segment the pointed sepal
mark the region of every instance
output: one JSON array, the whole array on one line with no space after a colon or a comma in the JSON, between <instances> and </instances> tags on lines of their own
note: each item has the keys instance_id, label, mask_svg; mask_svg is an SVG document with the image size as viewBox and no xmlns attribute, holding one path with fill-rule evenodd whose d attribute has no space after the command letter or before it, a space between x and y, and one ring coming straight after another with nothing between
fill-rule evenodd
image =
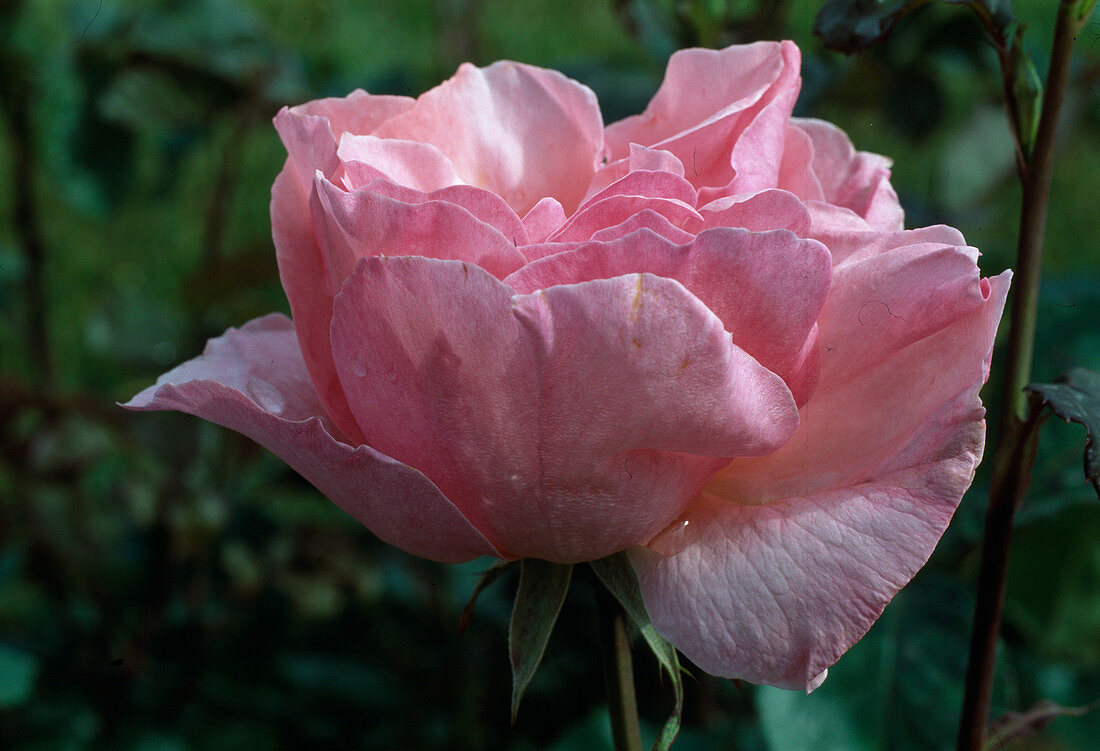
<instances>
[{"instance_id":1,"label":"pointed sepal","mask_svg":"<svg viewBox=\"0 0 1100 751\"><path fill-rule=\"evenodd\" d=\"M572 571L572 564L558 564L535 559L522 559L520 580L514 603L509 632L509 648L513 679L511 717L514 724L522 697L540 662L569 587Z\"/></svg>"}]
</instances>

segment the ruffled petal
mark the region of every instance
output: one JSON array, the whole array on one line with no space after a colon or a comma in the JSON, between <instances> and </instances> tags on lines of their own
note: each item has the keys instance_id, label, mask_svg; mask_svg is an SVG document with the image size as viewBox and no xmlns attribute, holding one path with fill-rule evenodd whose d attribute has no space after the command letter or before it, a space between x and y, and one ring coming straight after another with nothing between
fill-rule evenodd
<instances>
[{"instance_id":1,"label":"ruffled petal","mask_svg":"<svg viewBox=\"0 0 1100 751\"><path fill-rule=\"evenodd\" d=\"M904 225L904 212L889 181L891 161L884 157L866 152L857 152L846 134L840 129L825 121L810 119L792 119L790 127L802 130L809 138L812 148L811 170L820 190L820 197L807 176L796 176L792 170L782 170L783 174L791 180L790 184L779 183L778 187L787 189L807 200L821 199L828 203L850 209L869 223L873 229L886 232L901 230ZM805 141L792 137L788 143L804 159Z\"/></svg>"},{"instance_id":2,"label":"ruffled petal","mask_svg":"<svg viewBox=\"0 0 1100 751\"><path fill-rule=\"evenodd\" d=\"M513 240L479 219L456 203L443 200L428 200L410 204L369 190L347 192L318 176L311 200L314 223L324 256L326 269L325 286L327 294L335 296L360 258L371 256L407 256L414 255L465 261L476 264L498 277L506 276L526 262Z\"/></svg>"},{"instance_id":3,"label":"ruffled petal","mask_svg":"<svg viewBox=\"0 0 1100 751\"><path fill-rule=\"evenodd\" d=\"M419 472L365 446L353 447L344 442L327 418L311 382L297 345L293 323L283 315L271 314L209 341L202 355L171 370L123 406L136 410L177 410L192 414L247 435L279 456L327 496L384 541L420 557L447 562L460 562L484 555L500 555L439 490Z\"/></svg>"},{"instance_id":4,"label":"ruffled petal","mask_svg":"<svg viewBox=\"0 0 1100 751\"><path fill-rule=\"evenodd\" d=\"M752 152L783 132L773 133L773 122L786 123L799 88L800 51L792 42L764 42L730 47L720 51L696 49L678 51L670 58L663 83L643 114L631 117L609 126L605 137L612 162L603 169L618 169L614 161L628 158L631 142L671 152L684 166L686 178L700 190L707 186L726 189L735 176L734 169L743 171L754 190L775 185L756 185L755 175L768 161L757 159L779 151L765 151L754 157ZM763 111L768 110L742 150L737 151L738 140ZM745 162L741 165L731 164L731 153Z\"/></svg>"},{"instance_id":5,"label":"ruffled petal","mask_svg":"<svg viewBox=\"0 0 1100 751\"><path fill-rule=\"evenodd\" d=\"M594 279L605 279L633 273L648 273L678 281L717 315L735 344L786 381L799 405L807 401L817 379L815 322L829 291L832 261L826 248L814 240L803 240L786 231L754 233L741 229L728 228L703 231L691 244L678 245L645 229L613 241L588 243L572 251L559 253L528 264L504 280L521 293Z\"/></svg>"},{"instance_id":6,"label":"ruffled petal","mask_svg":"<svg viewBox=\"0 0 1100 751\"><path fill-rule=\"evenodd\" d=\"M887 358L835 381L826 346L821 383L813 399L801 409L803 422L790 441L774 454L754 460L736 460L718 474L689 512L646 548L631 551L646 605L657 629L702 669L713 674L789 688L813 689L826 669L864 634L894 595L926 561L946 527L982 456L985 427L978 392L988 374L990 352L1008 288L1007 274L924 295L942 324L919 339L909 338ZM838 305L822 318L822 342L836 341L835 316L848 305ZM844 321L853 338L873 335L857 322ZM873 334L890 339L899 332L878 330Z\"/></svg>"},{"instance_id":7,"label":"ruffled petal","mask_svg":"<svg viewBox=\"0 0 1100 751\"><path fill-rule=\"evenodd\" d=\"M781 445L798 421L793 401L782 381L731 344L718 319L677 282L641 274L553 288L521 296L474 265L412 257L362 259L337 299L333 327L334 354L352 407L372 446L424 472L504 554L570 562L594 559L649 539L678 514L725 455L759 455Z\"/></svg>"},{"instance_id":8,"label":"ruffled petal","mask_svg":"<svg viewBox=\"0 0 1100 751\"><path fill-rule=\"evenodd\" d=\"M346 97L315 100L299 106L282 108L273 121L283 142L298 178L307 192L315 171L320 170L328 177L334 177L339 161L336 152L342 133L367 135L390 118L412 107L415 101L407 97L369 94L357 89Z\"/></svg>"},{"instance_id":9,"label":"ruffled petal","mask_svg":"<svg viewBox=\"0 0 1100 751\"><path fill-rule=\"evenodd\" d=\"M499 62L482 69L463 63L454 77L421 96L414 107L390 119L375 131L376 136L408 139L434 144L448 157L462 180L501 195L518 214L524 214L544 196L554 196L570 214L580 201L592 177L603 146L602 117L594 94L587 88L556 72L511 62Z\"/></svg>"}]
</instances>

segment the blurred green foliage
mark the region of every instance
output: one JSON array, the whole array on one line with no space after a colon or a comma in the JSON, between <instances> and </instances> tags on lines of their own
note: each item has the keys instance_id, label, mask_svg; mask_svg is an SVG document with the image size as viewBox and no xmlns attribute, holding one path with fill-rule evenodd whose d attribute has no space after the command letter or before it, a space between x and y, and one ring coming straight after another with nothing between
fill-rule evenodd
<instances>
[{"instance_id":1,"label":"blurred green foliage","mask_svg":"<svg viewBox=\"0 0 1100 751\"><path fill-rule=\"evenodd\" d=\"M514 728L508 726L510 678L505 635L514 575L483 594L468 630L458 634L459 614L487 561L448 567L415 560L376 541L271 456L242 437L182 415L125 413L116 406L226 327L286 306L278 281L268 224L268 191L285 155L268 121L280 105L352 90L417 94L451 74L459 62L511 58L559 68L597 91L609 121L640 110L656 88L668 54L679 46L789 37L804 49L804 84L798 112L835 121L864 149L891 155L909 227L947 221L985 252L983 267L991 275L1012 264L1018 195L994 57L966 10L933 4L903 19L886 43L852 59L825 52L811 34L817 4L779 0L538 0L1 0L0 5L0 673L0 748L15 750L295 749L327 744L350 749L595 749L609 746L590 591L574 588ZM694 672L679 749L938 749L952 746L960 696L985 489L981 475L932 561L812 696L734 684ZM1023 710L1043 698L1078 706L1100 697L1100 509L1080 473L1081 429L1052 421L1045 430L1031 498L1021 513L1012 560L996 711ZM1100 368L1100 266L1095 201L1100 192L1100 24L1079 42L1053 188L1035 378L1047 382L1073 365ZM1086 749L1100 737L1100 713L1062 719L1010 749ZM656 664L639 649L637 672L643 718L651 738L672 705ZM1054 16L1049 2L1016 2L1016 16L1030 25L1024 43L1042 72ZM986 398L997 399L997 361Z\"/></svg>"}]
</instances>

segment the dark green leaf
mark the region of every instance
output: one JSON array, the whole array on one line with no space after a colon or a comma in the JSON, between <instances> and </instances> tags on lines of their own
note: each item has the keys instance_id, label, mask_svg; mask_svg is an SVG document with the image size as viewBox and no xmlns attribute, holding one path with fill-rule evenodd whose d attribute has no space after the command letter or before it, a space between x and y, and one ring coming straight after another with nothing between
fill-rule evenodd
<instances>
[{"instance_id":1,"label":"dark green leaf","mask_svg":"<svg viewBox=\"0 0 1100 751\"><path fill-rule=\"evenodd\" d=\"M515 721L522 696L540 663L559 612L567 593L573 565L552 563L535 559L522 559L520 580L513 608L509 631L509 647L513 678L511 711L512 721Z\"/></svg>"},{"instance_id":2,"label":"dark green leaf","mask_svg":"<svg viewBox=\"0 0 1100 751\"><path fill-rule=\"evenodd\" d=\"M1052 384L1031 384L1026 389L1037 395L1059 417L1068 422L1072 421L1084 426L1086 430L1086 439L1084 457L1084 469L1086 478L1100 497L1100 450L1097 446L1097 438L1100 434L1100 373L1083 368L1073 368Z\"/></svg>"},{"instance_id":3,"label":"dark green leaf","mask_svg":"<svg viewBox=\"0 0 1100 751\"><path fill-rule=\"evenodd\" d=\"M886 36L900 19L931 0L830 0L822 6L815 21L814 32L829 48L849 54L865 50ZM954 5L968 5L989 25L1001 30L1005 29L1014 21L1011 0L941 0Z\"/></svg>"},{"instance_id":4,"label":"dark green leaf","mask_svg":"<svg viewBox=\"0 0 1100 751\"><path fill-rule=\"evenodd\" d=\"M591 566L601 581L619 602L640 632L661 666L672 680L675 696L674 711L659 733L653 748L668 751L679 732L683 703L683 679L676 651L652 626L641 595L636 575L625 553L619 553L612 556L589 562Z\"/></svg>"}]
</instances>

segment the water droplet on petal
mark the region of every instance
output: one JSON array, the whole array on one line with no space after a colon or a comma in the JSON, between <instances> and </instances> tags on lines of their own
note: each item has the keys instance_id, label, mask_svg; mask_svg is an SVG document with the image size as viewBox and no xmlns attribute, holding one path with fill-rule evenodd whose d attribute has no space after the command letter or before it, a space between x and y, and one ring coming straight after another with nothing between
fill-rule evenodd
<instances>
[{"instance_id":1,"label":"water droplet on petal","mask_svg":"<svg viewBox=\"0 0 1100 751\"><path fill-rule=\"evenodd\" d=\"M255 376L251 376L248 383L248 391L255 402L263 409L275 415L281 415L286 405L284 396L273 384Z\"/></svg>"},{"instance_id":2,"label":"water droplet on petal","mask_svg":"<svg viewBox=\"0 0 1100 751\"><path fill-rule=\"evenodd\" d=\"M360 351L356 351L351 355L350 362L350 366L353 374L358 377L365 377L368 371L367 363L365 354Z\"/></svg>"}]
</instances>

